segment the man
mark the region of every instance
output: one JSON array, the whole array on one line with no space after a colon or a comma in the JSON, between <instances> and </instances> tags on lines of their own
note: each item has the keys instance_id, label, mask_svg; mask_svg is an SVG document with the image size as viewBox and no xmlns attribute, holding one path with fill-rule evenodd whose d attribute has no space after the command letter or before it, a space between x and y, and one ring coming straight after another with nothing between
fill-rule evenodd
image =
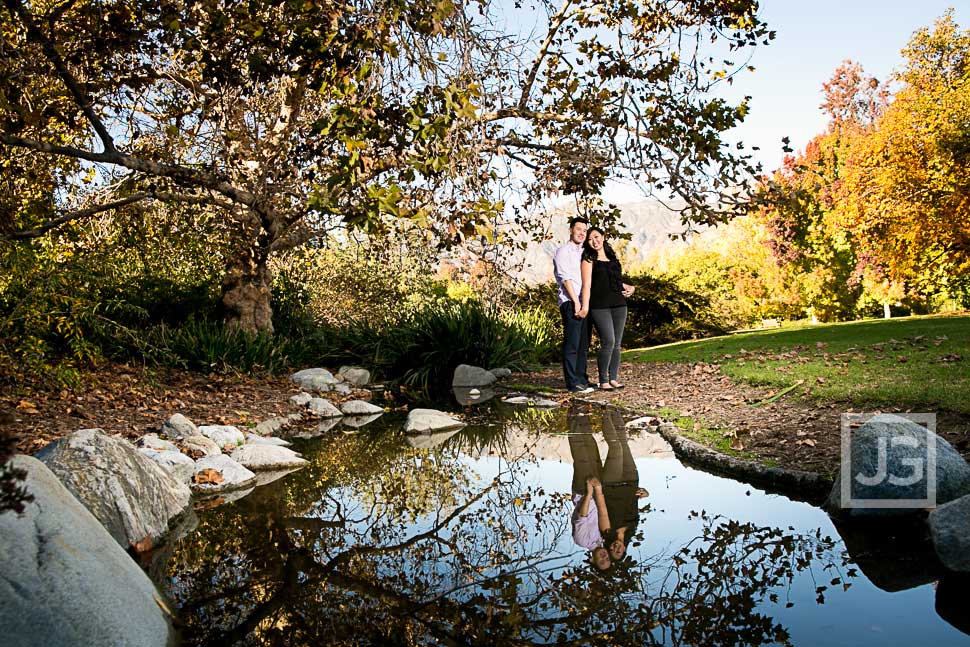
<instances>
[{"instance_id":1,"label":"man","mask_svg":"<svg viewBox=\"0 0 970 647\"><path fill-rule=\"evenodd\" d=\"M587 366L587 353L590 342L590 331L588 322L582 312L580 298L582 293L581 264L582 253L588 227L588 222L585 218L575 217L569 221L569 241L558 249L554 256L554 273L558 287L558 301L563 323L564 337L562 356L564 379L567 390L574 393L590 393L593 389L588 385Z\"/></svg>"}]
</instances>

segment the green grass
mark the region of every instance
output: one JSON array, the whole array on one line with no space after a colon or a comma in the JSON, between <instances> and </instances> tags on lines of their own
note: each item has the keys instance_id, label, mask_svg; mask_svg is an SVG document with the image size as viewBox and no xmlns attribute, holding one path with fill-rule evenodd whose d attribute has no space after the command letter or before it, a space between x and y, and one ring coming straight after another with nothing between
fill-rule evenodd
<instances>
[{"instance_id":1,"label":"green grass","mask_svg":"<svg viewBox=\"0 0 970 647\"><path fill-rule=\"evenodd\" d=\"M731 445L735 437L729 430L712 426L702 418L683 415L679 412L669 407L663 407L653 410L647 411L647 415L654 415L670 422L677 426L682 435L706 446L725 454L751 460L761 460L758 456L750 452L735 450Z\"/></svg>"},{"instance_id":2,"label":"green grass","mask_svg":"<svg viewBox=\"0 0 970 647\"><path fill-rule=\"evenodd\" d=\"M627 351L623 356L626 361L710 362L719 364L723 373L737 380L782 389L803 381L791 394L827 402L844 402L861 406L888 406L970 414L970 315L939 317L914 317L797 327L751 332Z\"/></svg>"},{"instance_id":3,"label":"green grass","mask_svg":"<svg viewBox=\"0 0 970 647\"><path fill-rule=\"evenodd\" d=\"M512 391L532 392L547 395L555 394L558 392L556 389L542 385L529 384L525 383L504 383L500 385L507 390Z\"/></svg>"}]
</instances>

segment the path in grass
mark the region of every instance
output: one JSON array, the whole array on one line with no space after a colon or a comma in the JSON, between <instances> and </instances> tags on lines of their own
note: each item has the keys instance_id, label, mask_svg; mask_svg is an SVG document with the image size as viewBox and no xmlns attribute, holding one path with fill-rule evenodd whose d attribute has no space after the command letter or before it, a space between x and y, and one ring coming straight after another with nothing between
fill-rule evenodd
<instances>
[{"instance_id":1,"label":"path in grass","mask_svg":"<svg viewBox=\"0 0 970 647\"><path fill-rule=\"evenodd\" d=\"M889 407L935 412L970 413L970 315L940 317L915 317L822 325L745 333L624 352L624 360L631 362L706 362L718 365L722 373L734 379L752 384L769 386L778 391L796 385L789 395L827 403L837 402L859 407Z\"/></svg>"}]
</instances>

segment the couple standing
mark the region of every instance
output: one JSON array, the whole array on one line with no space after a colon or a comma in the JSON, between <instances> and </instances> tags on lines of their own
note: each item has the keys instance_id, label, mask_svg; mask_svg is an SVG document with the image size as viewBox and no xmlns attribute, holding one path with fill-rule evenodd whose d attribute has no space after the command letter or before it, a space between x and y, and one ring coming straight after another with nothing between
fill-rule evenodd
<instances>
[{"instance_id":1,"label":"couple standing","mask_svg":"<svg viewBox=\"0 0 970 647\"><path fill-rule=\"evenodd\" d=\"M611 390L624 387L617 381L622 337L627 315L626 298L633 294L634 287L622 282L620 264L615 253L605 238L605 232L598 227L590 227L586 218L574 217L569 222L569 241L558 249L554 257L554 273L558 287L558 301L563 323L564 335L562 361L566 389L574 393L588 393L593 391L588 382L587 367L587 354L591 337L590 319L596 328L601 344L597 359L600 390Z\"/></svg>"}]
</instances>

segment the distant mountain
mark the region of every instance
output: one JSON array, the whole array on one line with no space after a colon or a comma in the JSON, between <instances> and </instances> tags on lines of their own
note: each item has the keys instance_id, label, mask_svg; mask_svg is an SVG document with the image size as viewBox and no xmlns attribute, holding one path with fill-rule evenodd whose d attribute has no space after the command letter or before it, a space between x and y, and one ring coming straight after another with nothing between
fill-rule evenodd
<instances>
[{"instance_id":1,"label":"distant mountain","mask_svg":"<svg viewBox=\"0 0 970 647\"><path fill-rule=\"evenodd\" d=\"M619 205L621 216L620 222L622 230L632 235L623 255L628 260L645 260L651 252L659 247L676 244L670 237L685 232L685 226L681 223L680 214L656 201L643 201ZM514 261L523 260L521 269L512 273L516 278L527 283L541 283L553 280L553 269L552 258L555 252L568 238L568 221L576 211L565 208L549 214L549 218L558 224L552 228L553 240L530 244Z\"/></svg>"}]
</instances>

